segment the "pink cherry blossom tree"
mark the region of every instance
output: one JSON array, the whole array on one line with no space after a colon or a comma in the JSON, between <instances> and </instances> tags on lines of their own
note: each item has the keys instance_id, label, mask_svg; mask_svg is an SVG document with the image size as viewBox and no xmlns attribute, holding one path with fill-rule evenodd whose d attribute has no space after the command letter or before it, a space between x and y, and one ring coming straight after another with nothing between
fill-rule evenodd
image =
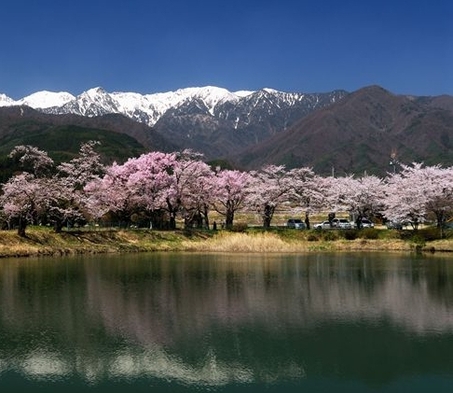
<instances>
[{"instance_id":1,"label":"pink cherry blossom tree","mask_svg":"<svg viewBox=\"0 0 453 393\"><path fill-rule=\"evenodd\" d=\"M224 170L217 170L214 180L213 196L214 196L213 206L216 211L225 217L225 227L230 230L233 226L234 218L236 212L244 207L252 180L252 178L249 173L235 170L222 169Z\"/></svg>"},{"instance_id":2,"label":"pink cherry blossom tree","mask_svg":"<svg viewBox=\"0 0 453 393\"><path fill-rule=\"evenodd\" d=\"M156 152L151 152L140 156L140 157L128 160L124 165L128 174L128 179L125 185L128 191L131 204L137 212L142 212L150 221L150 227L157 228L164 228L164 209L166 201L166 193L172 185L172 178L171 174L176 160L175 154Z\"/></svg>"},{"instance_id":3,"label":"pink cherry blossom tree","mask_svg":"<svg viewBox=\"0 0 453 393\"><path fill-rule=\"evenodd\" d=\"M185 227L190 228L195 227L209 229L209 212L213 203L215 183L214 180L214 173L207 164L200 160L194 160L188 169L191 169L184 174L187 179L185 186L182 190L181 197L181 208Z\"/></svg>"},{"instance_id":4,"label":"pink cherry blossom tree","mask_svg":"<svg viewBox=\"0 0 453 393\"><path fill-rule=\"evenodd\" d=\"M89 213L96 221L108 213L112 213L121 225L128 225L134 210L135 205L134 196L134 191L128 187L129 176L133 173L132 165L130 165L129 161L122 165L115 163L106 168L106 174L101 178L93 179L83 188L86 195L86 206Z\"/></svg>"},{"instance_id":5,"label":"pink cherry blossom tree","mask_svg":"<svg viewBox=\"0 0 453 393\"><path fill-rule=\"evenodd\" d=\"M184 218L187 225L191 220L190 215L194 212L193 203L194 199L201 198L206 200L209 182L205 180L211 176L208 166L201 162L202 155L189 149L174 154L176 159L173 165L169 170L171 178L171 186L166 190L165 197L165 209L169 215L169 225L170 229L175 229L176 225L176 218L180 213ZM209 203L203 204L207 208ZM205 213L205 222L208 216ZM201 213L199 208L197 213Z\"/></svg>"}]
</instances>

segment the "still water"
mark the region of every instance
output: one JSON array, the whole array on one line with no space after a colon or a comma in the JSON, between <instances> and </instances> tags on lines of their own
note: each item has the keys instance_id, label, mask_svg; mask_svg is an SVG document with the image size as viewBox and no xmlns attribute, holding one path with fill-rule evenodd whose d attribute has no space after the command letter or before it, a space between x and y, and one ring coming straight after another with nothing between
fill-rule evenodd
<instances>
[{"instance_id":1,"label":"still water","mask_svg":"<svg viewBox=\"0 0 453 393\"><path fill-rule=\"evenodd\" d=\"M0 260L0 392L7 392L240 392L453 392L453 263L449 257L396 254L309 254L305 255L169 254L147 254L49 259Z\"/></svg>"}]
</instances>

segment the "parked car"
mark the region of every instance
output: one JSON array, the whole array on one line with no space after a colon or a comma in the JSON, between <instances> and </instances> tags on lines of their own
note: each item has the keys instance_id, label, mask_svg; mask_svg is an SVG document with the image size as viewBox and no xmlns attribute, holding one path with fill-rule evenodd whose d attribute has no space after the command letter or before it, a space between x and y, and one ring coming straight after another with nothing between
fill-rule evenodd
<instances>
[{"instance_id":1,"label":"parked car","mask_svg":"<svg viewBox=\"0 0 453 393\"><path fill-rule=\"evenodd\" d=\"M333 225L335 228L344 229L352 229L353 227L353 225L349 220L345 219L338 219L336 218L332 220Z\"/></svg>"},{"instance_id":2,"label":"parked car","mask_svg":"<svg viewBox=\"0 0 453 393\"><path fill-rule=\"evenodd\" d=\"M329 221L322 221L324 222L314 224L313 227L313 228L318 230L325 229L332 229L333 227Z\"/></svg>"},{"instance_id":3,"label":"parked car","mask_svg":"<svg viewBox=\"0 0 453 393\"><path fill-rule=\"evenodd\" d=\"M306 229L306 224L300 219L288 219L287 224L287 228L300 229Z\"/></svg>"},{"instance_id":4,"label":"parked car","mask_svg":"<svg viewBox=\"0 0 453 393\"><path fill-rule=\"evenodd\" d=\"M393 221L389 220L388 222L387 220L385 224L388 229L393 229L402 230L403 228L403 223L402 223L398 221Z\"/></svg>"},{"instance_id":5,"label":"parked car","mask_svg":"<svg viewBox=\"0 0 453 393\"><path fill-rule=\"evenodd\" d=\"M368 219L364 218L363 218L361 222L362 229L363 228L374 228L374 223Z\"/></svg>"}]
</instances>

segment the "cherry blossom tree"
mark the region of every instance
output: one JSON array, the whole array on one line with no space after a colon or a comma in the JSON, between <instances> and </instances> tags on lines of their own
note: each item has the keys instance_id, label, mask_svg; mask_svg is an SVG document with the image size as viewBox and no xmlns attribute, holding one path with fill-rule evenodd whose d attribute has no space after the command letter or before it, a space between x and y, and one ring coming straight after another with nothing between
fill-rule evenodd
<instances>
[{"instance_id":1,"label":"cherry blossom tree","mask_svg":"<svg viewBox=\"0 0 453 393\"><path fill-rule=\"evenodd\" d=\"M227 229L231 229L233 225L235 212L244 207L247 197L252 178L249 173L236 170L231 170L225 169L223 170L217 170L215 177L215 182L213 191L214 199L213 205L215 210L223 216L225 217L225 225Z\"/></svg>"},{"instance_id":2,"label":"cherry blossom tree","mask_svg":"<svg viewBox=\"0 0 453 393\"><path fill-rule=\"evenodd\" d=\"M59 177L64 178L67 185L70 189L79 191L84 189L82 188L91 181L101 176L105 173L105 166L102 164L100 155L96 152L95 147L101 143L97 141L91 141L82 144L79 151L78 156L67 162L61 163L57 168Z\"/></svg>"},{"instance_id":3,"label":"cherry blossom tree","mask_svg":"<svg viewBox=\"0 0 453 393\"><path fill-rule=\"evenodd\" d=\"M14 147L9 156L11 158L19 164L24 171L32 174L36 177L43 177L47 175L54 165L54 161L50 158L46 152L41 150L36 147L28 145L20 145L15 147Z\"/></svg>"},{"instance_id":4,"label":"cherry blossom tree","mask_svg":"<svg viewBox=\"0 0 453 393\"><path fill-rule=\"evenodd\" d=\"M373 175L366 175L357 178L351 175L349 176L335 178L331 177L325 179L327 186L323 187L327 203L331 211L335 212L340 211L346 211L356 218L357 228L361 227L362 218L374 215L382 211L383 207L384 185L384 180Z\"/></svg>"},{"instance_id":5,"label":"cherry blossom tree","mask_svg":"<svg viewBox=\"0 0 453 393\"><path fill-rule=\"evenodd\" d=\"M443 168L440 165L424 167L421 174L422 179L421 180L425 185L426 208L428 212L433 213L438 227L443 228L447 219L451 218L453 214L453 167Z\"/></svg>"},{"instance_id":6,"label":"cherry blossom tree","mask_svg":"<svg viewBox=\"0 0 453 393\"><path fill-rule=\"evenodd\" d=\"M385 200L385 208L384 213L386 217L392 220L404 222L410 222L414 229L417 229L420 223L427 219L429 213L433 214L438 226L442 227L446 219L450 217L453 213L453 168L442 168L438 165L425 167L419 163L414 163L411 165L402 165L402 170L398 173L389 175L387 182L387 188Z\"/></svg>"},{"instance_id":7,"label":"cherry blossom tree","mask_svg":"<svg viewBox=\"0 0 453 393\"><path fill-rule=\"evenodd\" d=\"M65 224L70 225L86 220L83 213L86 197L83 188L86 184L99 176L103 173L104 168L99 155L94 149L99 142L91 141L81 145L78 156L67 162L61 163L57 168L57 173L47 180L47 187L44 187L42 191L46 207L46 215L49 222L52 223L56 232L61 232L62 228Z\"/></svg>"},{"instance_id":8,"label":"cherry blossom tree","mask_svg":"<svg viewBox=\"0 0 453 393\"><path fill-rule=\"evenodd\" d=\"M172 178L171 174L176 160L175 154L156 152L151 152L140 156L140 157L128 160L124 165L128 174L128 179L125 186L130 194L130 201L137 211L143 211L150 221L150 227L161 228L165 227L164 222L163 209L166 202L166 193L172 184Z\"/></svg>"},{"instance_id":9,"label":"cherry blossom tree","mask_svg":"<svg viewBox=\"0 0 453 393\"><path fill-rule=\"evenodd\" d=\"M268 165L257 171L252 171L250 174L253 179L249 188L248 202L261 217L264 228L269 228L274 214L278 206L290 200L289 193L293 188L294 183L290 173L286 170L284 166Z\"/></svg>"},{"instance_id":10,"label":"cherry blossom tree","mask_svg":"<svg viewBox=\"0 0 453 393\"><path fill-rule=\"evenodd\" d=\"M175 153L176 160L169 172L171 176L171 186L166 190L165 201L165 210L168 212L170 221L169 222L170 229L175 229L176 225L176 218L178 214L190 214L189 212L193 210L192 202L194 196L190 193L199 191L203 193L208 183L203 180L203 177L208 176L208 168L205 164L201 164L202 155L189 149L187 149L181 152ZM199 186L197 189L197 183Z\"/></svg>"},{"instance_id":11,"label":"cherry blossom tree","mask_svg":"<svg viewBox=\"0 0 453 393\"><path fill-rule=\"evenodd\" d=\"M215 185L214 178L214 173L207 164L199 160L195 160L190 167L190 171L184 175L188 177L187 182L182 192L182 212L184 220L184 224L186 228L194 227L209 229L209 211L213 203Z\"/></svg>"},{"instance_id":12,"label":"cherry blossom tree","mask_svg":"<svg viewBox=\"0 0 453 393\"><path fill-rule=\"evenodd\" d=\"M295 204L297 210L303 209L305 216L305 223L308 229L310 229L310 215L312 212L321 210L323 205L324 197L322 186L323 185L322 178L316 176L312 169L307 167L300 168L295 168L290 171L288 175L292 180L292 186L289 192L290 201Z\"/></svg>"},{"instance_id":13,"label":"cherry blossom tree","mask_svg":"<svg viewBox=\"0 0 453 393\"><path fill-rule=\"evenodd\" d=\"M39 216L44 209L44 201L42 191L45 187L43 179L37 178L32 174L25 172L14 176L5 183L2 188L2 194L0 197L0 204L4 215L9 225L16 224L18 229L18 235L22 237L26 237L26 228L28 224L36 222Z\"/></svg>"},{"instance_id":14,"label":"cherry blossom tree","mask_svg":"<svg viewBox=\"0 0 453 393\"><path fill-rule=\"evenodd\" d=\"M13 223L17 224L19 236L25 237L25 231L28 224L36 222L38 218L43 212L45 199L42 190L46 189L45 178L50 172L54 163L47 153L33 146L27 145L19 145L14 148L9 155L22 168L23 172L12 177L2 186L2 194L0 198L0 205L2 208L3 214L9 224Z\"/></svg>"},{"instance_id":15,"label":"cherry blossom tree","mask_svg":"<svg viewBox=\"0 0 453 393\"><path fill-rule=\"evenodd\" d=\"M209 166L200 160L201 156L197 153L187 150L179 153L169 153L153 152L144 154L137 158L132 158L121 165L115 163L107 168L105 176L86 185L85 190L89 196L87 204L93 216L99 217L109 211L115 213L124 221L128 222L133 214L142 215L151 220L151 226L159 228L169 227L173 230L176 226L176 220L179 214L184 219L186 227L193 226L195 222L200 226L209 226L208 211L211 204L213 182L212 178L213 174ZM164 224L164 211L168 219L168 226Z\"/></svg>"},{"instance_id":16,"label":"cherry blossom tree","mask_svg":"<svg viewBox=\"0 0 453 393\"><path fill-rule=\"evenodd\" d=\"M95 220L99 219L109 212L114 214L120 223L128 225L130 221L136 203L134 200L134 191L128 187L129 176L133 173L133 166L128 163L120 164L114 163L110 166L106 168L106 174L101 178L93 179L83 188L86 195L85 203L89 213Z\"/></svg>"}]
</instances>

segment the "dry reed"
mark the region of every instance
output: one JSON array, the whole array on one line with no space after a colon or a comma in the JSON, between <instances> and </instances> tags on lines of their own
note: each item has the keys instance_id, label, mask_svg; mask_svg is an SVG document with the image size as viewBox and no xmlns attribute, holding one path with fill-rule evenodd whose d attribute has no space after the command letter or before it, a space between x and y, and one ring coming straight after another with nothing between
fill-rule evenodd
<instances>
[{"instance_id":1,"label":"dry reed","mask_svg":"<svg viewBox=\"0 0 453 393\"><path fill-rule=\"evenodd\" d=\"M292 243L286 242L273 233L258 233L254 234L222 232L212 238L200 241L186 241L182 243L182 247L186 250L190 251L223 252L292 252L308 250L306 242Z\"/></svg>"}]
</instances>

